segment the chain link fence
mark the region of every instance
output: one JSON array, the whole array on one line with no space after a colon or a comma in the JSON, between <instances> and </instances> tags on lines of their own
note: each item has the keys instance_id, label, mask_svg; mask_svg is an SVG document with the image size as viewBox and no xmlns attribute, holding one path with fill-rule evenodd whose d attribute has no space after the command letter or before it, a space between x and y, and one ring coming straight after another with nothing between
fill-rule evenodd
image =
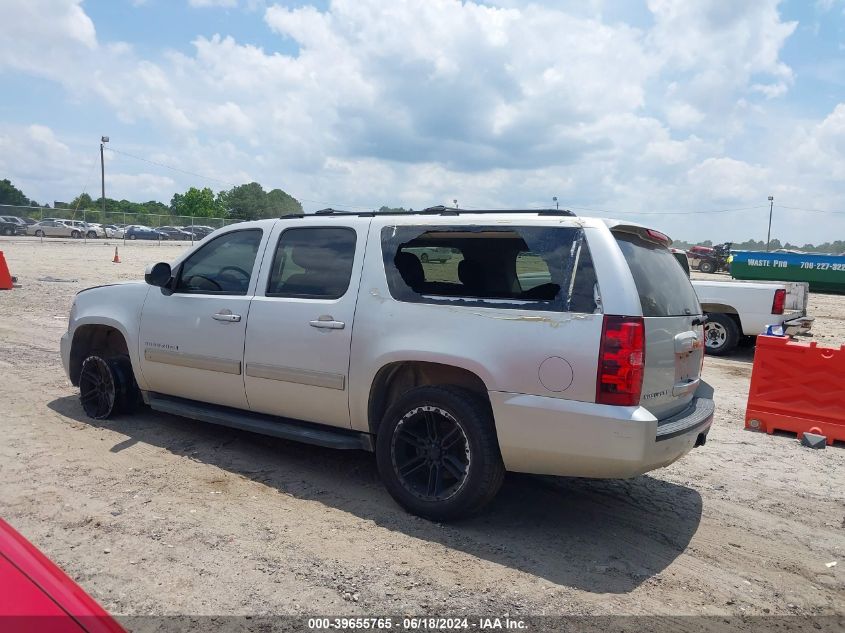
<instances>
[{"instance_id":1,"label":"chain link fence","mask_svg":"<svg viewBox=\"0 0 845 633\"><path fill-rule=\"evenodd\" d=\"M38 229L34 224L46 221L57 220L71 224L80 228L79 235L83 239L108 237L116 239L127 239L127 229L132 226L153 229L165 228L158 239L177 239L190 240L201 239L214 230L238 221L221 218L182 216L166 214L136 213L110 210L58 208L4 205L0 205L0 217L9 216L23 219L27 224L27 235L35 235ZM103 227L101 231L96 225Z\"/></svg>"}]
</instances>

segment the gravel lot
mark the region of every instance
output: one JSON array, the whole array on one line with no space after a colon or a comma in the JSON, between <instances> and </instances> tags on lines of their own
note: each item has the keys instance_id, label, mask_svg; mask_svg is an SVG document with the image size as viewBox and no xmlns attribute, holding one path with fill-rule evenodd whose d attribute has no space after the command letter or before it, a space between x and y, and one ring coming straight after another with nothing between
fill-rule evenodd
<instances>
[{"instance_id":1,"label":"gravel lot","mask_svg":"<svg viewBox=\"0 0 845 633\"><path fill-rule=\"evenodd\" d=\"M22 287L0 293L0 473L0 513L114 614L506 614L845 614L845 449L838 445L819 452L802 448L794 438L758 434L742 430L753 347L729 359L706 358L704 376L716 389L718 414L706 445L669 468L629 481L572 480L509 475L499 497L482 517L450 525L435 524L404 514L381 487L372 455L309 447L151 412L100 422L87 420L61 367L58 348L74 293L88 286L141 277L146 264L174 258L186 244L94 242L1 238L0 247ZM817 341L831 345L845 344L845 296L813 295L810 303ZM112 264L115 243L120 245L121 264Z\"/></svg>"}]
</instances>

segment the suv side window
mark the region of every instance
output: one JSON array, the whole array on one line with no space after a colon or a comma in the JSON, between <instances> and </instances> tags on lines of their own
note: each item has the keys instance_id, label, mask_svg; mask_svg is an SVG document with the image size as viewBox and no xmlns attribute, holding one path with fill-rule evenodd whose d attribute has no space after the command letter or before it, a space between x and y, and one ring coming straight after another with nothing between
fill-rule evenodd
<instances>
[{"instance_id":1,"label":"suv side window","mask_svg":"<svg viewBox=\"0 0 845 633\"><path fill-rule=\"evenodd\" d=\"M223 234L197 250L182 263L174 291L181 293L237 295L243 295L247 293L258 249L262 236L262 229L247 229L234 231Z\"/></svg>"},{"instance_id":2,"label":"suv side window","mask_svg":"<svg viewBox=\"0 0 845 633\"><path fill-rule=\"evenodd\" d=\"M470 226L389 226L382 229L383 257L391 296L401 301L552 311L592 313L600 310L597 280L583 230L575 227ZM435 249L451 249L455 254L447 259L423 261L419 253L433 253Z\"/></svg>"},{"instance_id":3,"label":"suv side window","mask_svg":"<svg viewBox=\"0 0 845 633\"><path fill-rule=\"evenodd\" d=\"M275 252L266 296L331 300L340 298L346 293L350 282L356 245L356 231L347 227L289 228L281 235Z\"/></svg>"}]
</instances>

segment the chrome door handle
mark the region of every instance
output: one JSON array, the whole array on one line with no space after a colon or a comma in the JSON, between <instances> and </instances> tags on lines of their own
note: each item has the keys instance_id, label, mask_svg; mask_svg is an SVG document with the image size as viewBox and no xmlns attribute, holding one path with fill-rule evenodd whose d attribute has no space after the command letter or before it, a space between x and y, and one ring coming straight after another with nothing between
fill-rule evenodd
<instances>
[{"instance_id":1,"label":"chrome door handle","mask_svg":"<svg viewBox=\"0 0 845 633\"><path fill-rule=\"evenodd\" d=\"M219 321L228 322L239 322L241 319L241 315L232 314L229 310L228 312L220 312L212 315L212 318Z\"/></svg>"},{"instance_id":2,"label":"chrome door handle","mask_svg":"<svg viewBox=\"0 0 845 633\"><path fill-rule=\"evenodd\" d=\"M309 321L310 326L323 329L342 329L346 326L344 322L334 320L333 316L327 315L321 315L318 319Z\"/></svg>"}]
</instances>

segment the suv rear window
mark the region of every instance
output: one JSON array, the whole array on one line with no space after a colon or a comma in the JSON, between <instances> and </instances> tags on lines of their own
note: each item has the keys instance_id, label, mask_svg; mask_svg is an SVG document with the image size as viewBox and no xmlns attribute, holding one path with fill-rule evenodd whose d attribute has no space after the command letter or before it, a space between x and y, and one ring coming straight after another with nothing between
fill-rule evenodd
<instances>
[{"instance_id":1,"label":"suv rear window","mask_svg":"<svg viewBox=\"0 0 845 633\"><path fill-rule=\"evenodd\" d=\"M696 294L682 267L668 248L631 233L618 231L613 234L629 266L637 288L644 317L659 317L693 315L701 313L700 305Z\"/></svg>"},{"instance_id":2,"label":"suv rear window","mask_svg":"<svg viewBox=\"0 0 845 633\"><path fill-rule=\"evenodd\" d=\"M439 226L389 226L382 229L383 256L391 295L400 301L435 303L590 313L599 311L597 282L588 247L582 229L562 227Z\"/></svg>"}]
</instances>

